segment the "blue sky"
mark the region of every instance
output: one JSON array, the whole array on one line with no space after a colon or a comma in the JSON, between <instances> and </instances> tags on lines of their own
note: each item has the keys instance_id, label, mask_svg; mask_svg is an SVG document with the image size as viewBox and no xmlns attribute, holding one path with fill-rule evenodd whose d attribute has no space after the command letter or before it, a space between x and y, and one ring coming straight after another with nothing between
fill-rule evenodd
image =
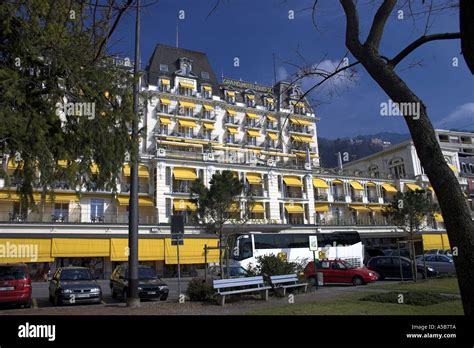
<instances>
[{"instance_id":1,"label":"blue sky","mask_svg":"<svg viewBox=\"0 0 474 348\"><path fill-rule=\"evenodd\" d=\"M176 45L176 18L180 10L185 10L185 19L179 21L179 47L206 52L217 77L224 76L270 85L274 81L272 54L276 55L276 66L278 78L290 78L295 71L293 64L309 66L318 63L320 68L330 68L339 62L346 53L344 42L345 18L337 0L319 0L317 15L318 31L313 27L310 10L301 11L313 4L310 0L289 1L277 0L221 0L221 5L210 17L205 19L217 0L162 0L154 5L144 8L142 14L141 41L142 67L146 64L157 43ZM398 70L405 81L422 99L427 106L430 117L436 128L461 128L474 131L474 76L470 74L461 54L459 39L429 43L420 48L399 65ZM408 133L403 117L380 117L380 103L388 101L388 97L360 66L356 76L349 82L342 76L334 82L312 92L310 99L317 105L315 111L320 120L318 124L319 137L334 138L386 131ZM405 11L405 19L389 18L382 41L381 54L391 57L423 33L425 26L424 17L414 24ZM133 58L134 13L130 12L125 17L113 38L110 50ZM454 11L431 18L430 33L459 31L458 16ZM368 0L360 2L359 8L361 20L362 39L367 32L376 9ZM303 89L310 87L315 80L306 79L302 83ZM459 67L453 67L451 60L456 56L459 60ZM240 59L240 67L233 67L233 61L236 56ZM423 65L409 68L410 64L421 60ZM290 10L295 11L294 19L288 19ZM154 0L141 0L148 4ZM349 55L350 63L354 59Z\"/></svg>"}]
</instances>

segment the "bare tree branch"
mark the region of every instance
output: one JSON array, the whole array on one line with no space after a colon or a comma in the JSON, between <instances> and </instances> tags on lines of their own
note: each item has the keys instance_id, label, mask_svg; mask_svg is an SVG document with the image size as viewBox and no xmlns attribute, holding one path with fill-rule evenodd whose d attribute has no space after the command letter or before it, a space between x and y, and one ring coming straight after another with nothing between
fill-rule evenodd
<instances>
[{"instance_id":1,"label":"bare tree branch","mask_svg":"<svg viewBox=\"0 0 474 348\"><path fill-rule=\"evenodd\" d=\"M438 40L461 39L461 33L438 33L440 34L425 35L420 37L414 41L406 47L392 59L387 63L393 67L395 67L402 60L405 58L416 49L422 45L428 42Z\"/></svg>"},{"instance_id":2,"label":"bare tree branch","mask_svg":"<svg viewBox=\"0 0 474 348\"><path fill-rule=\"evenodd\" d=\"M373 48L378 49L380 45L380 43L384 30L385 25L390 15L391 14L396 3L396 0L385 0L383 4L378 9L375 16L367 39L364 45L368 46L372 46Z\"/></svg>"},{"instance_id":3,"label":"bare tree branch","mask_svg":"<svg viewBox=\"0 0 474 348\"><path fill-rule=\"evenodd\" d=\"M346 46L351 50L359 51L361 49L361 45L359 37L360 33L359 21L358 14L355 4L352 0L339 0L342 6L346 15L347 20L346 33Z\"/></svg>"}]
</instances>

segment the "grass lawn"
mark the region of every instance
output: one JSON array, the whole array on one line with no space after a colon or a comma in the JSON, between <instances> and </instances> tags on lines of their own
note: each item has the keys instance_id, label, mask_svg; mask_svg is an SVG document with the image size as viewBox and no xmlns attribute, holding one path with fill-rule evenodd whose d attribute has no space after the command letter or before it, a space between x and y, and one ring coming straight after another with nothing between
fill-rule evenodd
<instances>
[{"instance_id":1,"label":"grass lawn","mask_svg":"<svg viewBox=\"0 0 474 348\"><path fill-rule=\"evenodd\" d=\"M374 293L363 292L339 297L335 299L327 299L316 302L286 305L263 309L247 313L250 315L463 315L462 303L459 299L426 306L420 306L392 303L383 303L368 301L361 301L360 299L369 295L374 295Z\"/></svg>"},{"instance_id":2,"label":"grass lawn","mask_svg":"<svg viewBox=\"0 0 474 348\"><path fill-rule=\"evenodd\" d=\"M374 284L368 285L372 288L375 288L393 290L420 291L440 293L455 294L460 294L457 278L443 278L441 279L435 279L423 280L416 283L411 281L403 282L394 282L391 284L381 284L383 285Z\"/></svg>"}]
</instances>

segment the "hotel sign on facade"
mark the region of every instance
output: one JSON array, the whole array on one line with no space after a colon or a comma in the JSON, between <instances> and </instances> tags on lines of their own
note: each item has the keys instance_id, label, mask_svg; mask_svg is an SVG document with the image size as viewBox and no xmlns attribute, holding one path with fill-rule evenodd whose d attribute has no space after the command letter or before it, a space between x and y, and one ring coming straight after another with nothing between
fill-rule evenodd
<instances>
[{"instance_id":1,"label":"hotel sign on facade","mask_svg":"<svg viewBox=\"0 0 474 348\"><path fill-rule=\"evenodd\" d=\"M268 86L265 86L254 83L231 79L229 78L222 78L222 83L226 85L232 86L241 89L250 89L264 93L273 93L273 88Z\"/></svg>"}]
</instances>

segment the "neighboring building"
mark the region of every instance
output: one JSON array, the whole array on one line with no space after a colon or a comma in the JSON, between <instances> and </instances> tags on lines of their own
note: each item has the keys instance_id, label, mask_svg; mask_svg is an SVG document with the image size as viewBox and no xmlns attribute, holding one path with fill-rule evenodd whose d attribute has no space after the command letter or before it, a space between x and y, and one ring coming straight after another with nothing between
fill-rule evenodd
<instances>
[{"instance_id":1,"label":"neighboring building","mask_svg":"<svg viewBox=\"0 0 474 348\"><path fill-rule=\"evenodd\" d=\"M140 126L146 130L141 141L139 177L140 233L139 256L141 261L153 264L161 273L172 275L176 264L176 248L171 246L170 217L175 214L184 215L186 222L186 237L180 251L181 262L191 268L204 266L204 245L215 246L217 242L215 236L206 235L191 223L191 217L197 207L189 201L190 184L199 177L207 184L215 172L232 170L253 189L255 203L250 208L246 202L232 208L229 214L249 218L248 223L239 231L286 231L313 232L358 231L366 245L381 247L395 247L397 238L405 237L381 215L382 208L391 201L396 191L416 187L419 168L412 177L391 177L384 174L383 161L368 175L354 171L320 169L317 139L317 117L299 88L282 81L271 87L227 78L218 81L205 54L180 48L158 45L146 67L141 90L147 97L143 103L143 120ZM36 263L26 260L34 268L67 264L95 264L99 274L107 278L116 263L127 261L127 230L130 169L125 162L118 184L118 195L100 191L92 185L81 188L81 197L76 197L75 190L63 183L56 184L56 202L45 201L37 212L21 208L14 181L8 190L4 178L0 179L0 243L11 242L40 245L40 257ZM405 169L393 162L389 168L399 173L409 173L409 164L415 163L413 148L406 151ZM10 176L18 163L5 157L1 163ZM432 221L432 231L443 231L442 221ZM208 262L217 262L217 251L209 251ZM234 231L236 227L229 225L229 231ZM458 166L457 157L453 157L454 163ZM12 261L4 257L0 262Z\"/></svg>"}]
</instances>

